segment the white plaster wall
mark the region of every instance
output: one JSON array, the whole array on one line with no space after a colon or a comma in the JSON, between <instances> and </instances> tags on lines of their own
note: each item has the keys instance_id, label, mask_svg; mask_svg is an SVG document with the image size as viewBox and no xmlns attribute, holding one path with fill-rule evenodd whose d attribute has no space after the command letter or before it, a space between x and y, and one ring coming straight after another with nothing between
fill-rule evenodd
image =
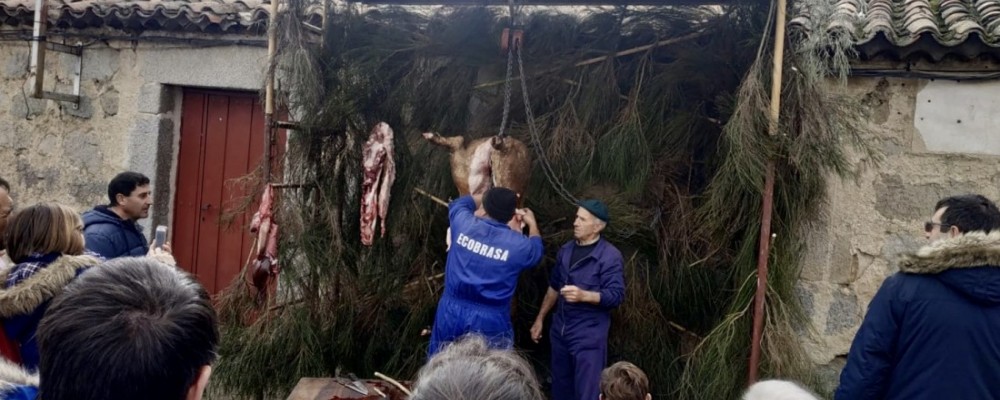
<instances>
[{"instance_id":1,"label":"white plaster wall","mask_svg":"<svg viewBox=\"0 0 1000 400\"><path fill-rule=\"evenodd\" d=\"M931 152L1000 155L1000 81L968 82L960 82L945 80L936 80L927 83L919 92L917 96L914 124L927 150Z\"/></svg>"}]
</instances>

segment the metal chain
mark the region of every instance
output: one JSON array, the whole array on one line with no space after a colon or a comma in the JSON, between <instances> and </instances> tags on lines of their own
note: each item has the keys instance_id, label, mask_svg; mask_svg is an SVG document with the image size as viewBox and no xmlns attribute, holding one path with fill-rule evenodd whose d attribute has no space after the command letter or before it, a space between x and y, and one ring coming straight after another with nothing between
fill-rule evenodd
<instances>
[{"instance_id":1,"label":"metal chain","mask_svg":"<svg viewBox=\"0 0 1000 400\"><path fill-rule=\"evenodd\" d=\"M505 132L509 117L511 105L511 86L514 51L513 42L508 42L508 56L505 80L504 95L504 99L502 119L497 137L501 139L506 136L506 130Z\"/></svg>"},{"instance_id":2,"label":"metal chain","mask_svg":"<svg viewBox=\"0 0 1000 400\"><path fill-rule=\"evenodd\" d=\"M515 4L515 0L508 0L510 22L509 20L508 37L507 62L504 86L504 100L502 118L499 131L496 137L501 140L507 135L506 129L508 124L511 105L511 98L512 94L511 83L512 78L514 50L521 45L514 41L514 33L516 26L516 18L518 10Z\"/></svg>"},{"instance_id":3,"label":"metal chain","mask_svg":"<svg viewBox=\"0 0 1000 400\"><path fill-rule=\"evenodd\" d=\"M577 204L578 200L563 186L549 162L542 147L542 143L536 127L532 109L529 98L526 75L523 64L522 53L520 46L516 48L521 85L525 109L526 121L531 135L534 142L534 148L547 179L558 194L573 205Z\"/></svg>"}]
</instances>

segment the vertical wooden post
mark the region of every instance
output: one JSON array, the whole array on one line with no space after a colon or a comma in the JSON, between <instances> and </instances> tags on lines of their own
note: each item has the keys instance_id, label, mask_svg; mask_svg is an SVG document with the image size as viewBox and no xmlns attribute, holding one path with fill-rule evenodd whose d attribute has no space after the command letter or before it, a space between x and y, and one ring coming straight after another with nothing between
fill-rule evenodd
<instances>
[{"instance_id":1,"label":"vertical wooden post","mask_svg":"<svg viewBox=\"0 0 1000 400\"><path fill-rule=\"evenodd\" d=\"M265 96L265 117L264 119L265 139L263 160L264 164L264 179L265 183L270 183L272 179L272 154L274 115L274 76L276 72L274 65L274 61L276 52L277 28L278 0L270 0L270 13L268 25L268 54L267 61L268 75L266 79Z\"/></svg>"},{"instance_id":2,"label":"vertical wooden post","mask_svg":"<svg viewBox=\"0 0 1000 400\"><path fill-rule=\"evenodd\" d=\"M773 158L766 164L760 232L757 277L757 284L754 303L753 325L751 351L748 379L748 384L753 385L758 379L758 375L766 300L769 256L771 239L771 224L773 208L773 197L775 181L775 162ZM768 132L771 137L777 134L779 123L782 76L787 0L778 0L775 28L771 97Z\"/></svg>"}]
</instances>

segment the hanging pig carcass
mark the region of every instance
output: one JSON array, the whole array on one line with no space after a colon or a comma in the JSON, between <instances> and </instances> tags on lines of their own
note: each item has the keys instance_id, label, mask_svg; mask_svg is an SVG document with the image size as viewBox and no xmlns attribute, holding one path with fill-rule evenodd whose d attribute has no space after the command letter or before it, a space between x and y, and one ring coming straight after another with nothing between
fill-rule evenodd
<instances>
[{"instance_id":1,"label":"hanging pig carcass","mask_svg":"<svg viewBox=\"0 0 1000 400\"><path fill-rule=\"evenodd\" d=\"M362 149L362 169L363 175L361 199L360 231L362 244L366 246L371 246L374 240L376 223L380 223L380 237L384 237L386 230L386 221L390 200L390 192L395 179L396 170L394 158L394 132L387 123L380 122L372 130Z\"/></svg>"},{"instance_id":2,"label":"hanging pig carcass","mask_svg":"<svg viewBox=\"0 0 1000 400\"><path fill-rule=\"evenodd\" d=\"M436 133L424 133L423 137L430 142L449 150L452 177L460 195L473 194L481 194L492 187L507 187L523 198L530 180L531 158L527 146L521 141L511 137L501 137L497 136L468 140L461 136L442 136Z\"/></svg>"},{"instance_id":3,"label":"hanging pig carcass","mask_svg":"<svg viewBox=\"0 0 1000 400\"><path fill-rule=\"evenodd\" d=\"M519 195L519 206L523 201L530 179L531 158L526 145L515 138L495 136L468 141L462 136L442 136L436 133L424 133L423 137L432 143L449 149L452 177L460 195L479 195L494 187L506 187ZM523 227L518 215L510 223L511 228L520 231ZM450 227L445 239L446 247L450 249Z\"/></svg>"}]
</instances>

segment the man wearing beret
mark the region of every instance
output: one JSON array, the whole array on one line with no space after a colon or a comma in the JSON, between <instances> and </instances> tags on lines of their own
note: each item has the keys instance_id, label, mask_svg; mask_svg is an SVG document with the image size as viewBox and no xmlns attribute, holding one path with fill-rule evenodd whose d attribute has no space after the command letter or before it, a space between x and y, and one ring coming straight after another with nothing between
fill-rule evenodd
<instances>
[{"instance_id":1,"label":"man wearing beret","mask_svg":"<svg viewBox=\"0 0 1000 400\"><path fill-rule=\"evenodd\" d=\"M520 272L536 265L544 254L543 244L534 215L530 209L516 210L517 196L511 189L497 187L487 190L480 199L466 195L449 204L450 244L445 269L445 288L437 307L428 354L432 356L448 343L467 333L476 333L484 336L492 348L508 349L513 346L513 330L510 318L511 302ZM509 224L517 213L530 230L528 236L511 229Z\"/></svg>"},{"instance_id":2,"label":"man wearing beret","mask_svg":"<svg viewBox=\"0 0 1000 400\"><path fill-rule=\"evenodd\" d=\"M551 349L552 398L558 400L593 400L600 396L601 373L606 364L607 338L610 326L610 312L622 302L624 295L623 259L619 250L600 235L610 221L607 206L598 200L583 200L579 204L574 225L574 239L563 246L558 252L555 266L550 275L549 286L538 316L529 332L536 343L541 339L544 320L549 311L557 305L550 330Z\"/></svg>"}]
</instances>

